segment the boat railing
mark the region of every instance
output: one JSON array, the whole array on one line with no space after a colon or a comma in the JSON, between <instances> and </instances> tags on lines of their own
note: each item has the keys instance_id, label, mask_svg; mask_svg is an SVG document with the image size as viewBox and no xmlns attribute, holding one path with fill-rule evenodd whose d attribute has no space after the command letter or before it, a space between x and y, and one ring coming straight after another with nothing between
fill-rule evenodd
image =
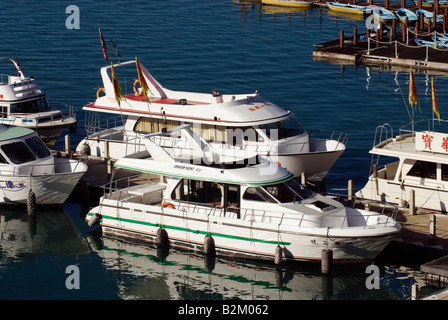
<instances>
[{"instance_id":1,"label":"boat railing","mask_svg":"<svg viewBox=\"0 0 448 320\"><path fill-rule=\"evenodd\" d=\"M64 116L64 118L71 118L76 117L76 108L75 106L63 103L50 101L50 104L53 110L59 110Z\"/></svg>"},{"instance_id":2,"label":"boat railing","mask_svg":"<svg viewBox=\"0 0 448 320\"><path fill-rule=\"evenodd\" d=\"M9 84L9 81L10 75L6 74L0 74L0 85L5 85Z\"/></svg>"},{"instance_id":3,"label":"boat railing","mask_svg":"<svg viewBox=\"0 0 448 320\"><path fill-rule=\"evenodd\" d=\"M388 123L385 123L385 124L377 126L375 133L373 144L373 147L378 146L384 144L388 141L394 137L393 130L392 126Z\"/></svg>"},{"instance_id":4,"label":"boat railing","mask_svg":"<svg viewBox=\"0 0 448 320\"><path fill-rule=\"evenodd\" d=\"M346 145L350 137L351 136L347 133L339 131L331 130L315 129L311 129L306 131L309 133L310 138L314 138L323 139L321 143L325 145L325 140L332 140L337 141L336 149L337 148L338 148L340 143L341 144ZM318 151L321 148L317 148Z\"/></svg>"},{"instance_id":5,"label":"boat railing","mask_svg":"<svg viewBox=\"0 0 448 320\"><path fill-rule=\"evenodd\" d=\"M399 129L400 135L411 134L413 135L416 132L421 131L444 132L448 132L448 120L440 119L440 120L432 118L427 119L423 119L412 122L404 125Z\"/></svg>"},{"instance_id":6,"label":"boat railing","mask_svg":"<svg viewBox=\"0 0 448 320\"><path fill-rule=\"evenodd\" d=\"M13 175L11 176L20 175L28 175L30 176L38 174L54 174L62 171L57 170L58 164L60 169L62 164L55 162L54 165L47 163L41 164L37 164L29 165L31 164L9 166L0 170L3 175ZM67 163L67 166L70 166L70 170L75 173L78 169L78 165L84 160L79 160L72 163ZM75 167L72 168L73 163ZM67 169L63 172L68 171Z\"/></svg>"},{"instance_id":7,"label":"boat railing","mask_svg":"<svg viewBox=\"0 0 448 320\"><path fill-rule=\"evenodd\" d=\"M113 130L118 131L122 131L126 117L124 116L99 117L97 113L88 111L86 114L84 121L84 125L87 135L87 139L92 135L96 135L100 133L109 132Z\"/></svg>"},{"instance_id":8,"label":"boat railing","mask_svg":"<svg viewBox=\"0 0 448 320\"><path fill-rule=\"evenodd\" d=\"M332 215L318 214L282 213L259 209L239 208L234 206L226 208L216 205L176 200L175 202L171 202L177 210L187 213L200 213L220 217L235 218L251 222L266 223L272 223L280 225L285 225L303 227L312 227L325 228L331 225L334 228L345 228L348 226L360 226L367 228L374 226L388 226L395 221L398 212L398 208L391 209L385 205L378 207L378 211L373 211L368 215L346 215L330 214ZM338 218L340 221L336 222Z\"/></svg>"}]
</instances>

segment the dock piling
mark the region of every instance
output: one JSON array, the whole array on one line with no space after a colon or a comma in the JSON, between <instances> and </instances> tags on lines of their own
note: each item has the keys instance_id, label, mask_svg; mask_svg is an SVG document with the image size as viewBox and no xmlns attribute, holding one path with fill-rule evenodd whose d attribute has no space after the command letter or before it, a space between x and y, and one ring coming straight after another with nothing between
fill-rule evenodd
<instances>
[{"instance_id":1,"label":"dock piling","mask_svg":"<svg viewBox=\"0 0 448 320\"><path fill-rule=\"evenodd\" d=\"M434 241L436 237L436 217L434 214L430 216L430 226L429 236L431 241Z\"/></svg>"},{"instance_id":2,"label":"dock piling","mask_svg":"<svg viewBox=\"0 0 448 320\"><path fill-rule=\"evenodd\" d=\"M416 214L415 207L415 190L410 190L410 194L409 207L409 211L410 215L414 215Z\"/></svg>"},{"instance_id":3,"label":"dock piling","mask_svg":"<svg viewBox=\"0 0 448 320\"><path fill-rule=\"evenodd\" d=\"M353 201L354 193L354 184L352 179L351 178L348 182L348 199L349 201Z\"/></svg>"},{"instance_id":4,"label":"dock piling","mask_svg":"<svg viewBox=\"0 0 448 320\"><path fill-rule=\"evenodd\" d=\"M68 158L69 157L71 156L71 148L70 135L65 135L65 150L67 154Z\"/></svg>"},{"instance_id":5,"label":"dock piling","mask_svg":"<svg viewBox=\"0 0 448 320\"><path fill-rule=\"evenodd\" d=\"M321 272L324 274L328 274L332 272L333 258L333 253L331 249L323 249L321 253Z\"/></svg>"},{"instance_id":6,"label":"dock piling","mask_svg":"<svg viewBox=\"0 0 448 320\"><path fill-rule=\"evenodd\" d=\"M342 30L340 30L340 48L343 48L344 46L344 31Z\"/></svg>"},{"instance_id":7,"label":"dock piling","mask_svg":"<svg viewBox=\"0 0 448 320\"><path fill-rule=\"evenodd\" d=\"M307 173L303 172L301 174L301 184L306 187L307 187L307 181L306 174Z\"/></svg>"},{"instance_id":8,"label":"dock piling","mask_svg":"<svg viewBox=\"0 0 448 320\"><path fill-rule=\"evenodd\" d=\"M414 300L418 300L419 290L419 286L417 284L413 284L412 286L411 293L411 299Z\"/></svg>"}]
</instances>

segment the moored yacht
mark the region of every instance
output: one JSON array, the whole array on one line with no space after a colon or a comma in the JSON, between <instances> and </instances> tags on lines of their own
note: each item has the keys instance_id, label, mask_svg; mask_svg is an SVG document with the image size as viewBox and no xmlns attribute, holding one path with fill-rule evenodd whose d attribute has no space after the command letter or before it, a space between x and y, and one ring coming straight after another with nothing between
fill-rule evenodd
<instances>
[{"instance_id":1,"label":"moored yacht","mask_svg":"<svg viewBox=\"0 0 448 320\"><path fill-rule=\"evenodd\" d=\"M202 249L212 243L217 254L265 260L284 259L292 261L320 261L323 249L332 249L335 263L357 263L373 260L401 229L400 224L395 221L394 216L344 206L339 202L324 196L312 193L297 182L292 173L252 152L241 155L239 151L232 154L215 149L203 139L184 126L158 134L149 134L142 138L147 151L119 159L115 164L115 170L128 170L154 177L144 182L128 178L122 181L112 181L106 188L107 192L100 200L100 205L91 209L86 218L90 226L100 222L103 232L149 241L159 240L159 235L166 234L171 245L189 248ZM162 147L161 139L174 135L181 146Z\"/></svg>"},{"instance_id":2,"label":"moored yacht","mask_svg":"<svg viewBox=\"0 0 448 320\"><path fill-rule=\"evenodd\" d=\"M37 205L59 205L64 203L71 193L80 179L87 170L87 165L82 162L65 158L60 158L53 156L51 152L35 131L26 128L0 125L0 204L26 204L30 190L34 193Z\"/></svg>"},{"instance_id":3,"label":"moored yacht","mask_svg":"<svg viewBox=\"0 0 448 320\"><path fill-rule=\"evenodd\" d=\"M446 212L448 204L448 132L447 122L430 119L418 121L402 127L398 135L394 136L392 127L387 124L378 127L375 136L374 147L369 151L372 155L372 164L369 178L365 186L355 194L359 197L397 204L405 206L410 200L412 190L415 196L415 207Z\"/></svg>"},{"instance_id":4,"label":"moored yacht","mask_svg":"<svg viewBox=\"0 0 448 320\"><path fill-rule=\"evenodd\" d=\"M117 75L124 74L123 67L133 67L133 72L129 77L136 79L136 65L141 71L139 77L127 91L117 101L111 74L111 66L100 68L104 88L99 89L96 101L83 107L88 113L86 120L87 137L78 144L76 151L89 150L92 156L119 159L127 155L144 150L145 146L140 139L143 135L173 128L183 124L187 124L216 148L226 149L231 148L256 152L290 171L297 177L305 172L309 181L322 181L335 162L344 151L348 135L331 132L325 137L319 132L313 137L297 123L291 112L263 99L258 93L231 95L223 95L216 91L209 93L184 92L169 90L156 81L142 63L133 60L113 65ZM144 81L149 89L146 95L140 87L139 83ZM113 114L115 119L105 119Z\"/></svg>"},{"instance_id":5,"label":"moored yacht","mask_svg":"<svg viewBox=\"0 0 448 320\"><path fill-rule=\"evenodd\" d=\"M67 115L60 110L54 110L47 100L46 96L34 78L25 76L16 60L8 57L0 57L0 61L5 60L12 62L17 72L17 75L0 75L0 124L10 125L28 128L35 130L46 144L53 145L65 129L70 127L72 133L76 128L76 120L74 111L72 106L67 106Z\"/></svg>"}]
</instances>

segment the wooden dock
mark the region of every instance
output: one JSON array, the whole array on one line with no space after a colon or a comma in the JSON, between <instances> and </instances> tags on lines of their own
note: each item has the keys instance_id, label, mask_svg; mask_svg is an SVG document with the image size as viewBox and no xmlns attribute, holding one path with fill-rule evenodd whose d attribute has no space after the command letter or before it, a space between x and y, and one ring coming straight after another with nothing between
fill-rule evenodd
<instances>
[{"instance_id":1,"label":"wooden dock","mask_svg":"<svg viewBox=\"0 0 448 320\"><path fill-rule=\"evenodd\" d=\"M448 49L435 48L419 46L415 42L416 39L431 41L434 34L447 32L448 8L438 8L438 0L433 8L424 7L424 9L433 12L438 12L439 15L443 15L443 22L425 24L421 17L416 23L400 24L397 19L388 25L381 23L379 29L375 31L369 29L364 33L359 34L355 26L352 34L346 36L341 29L338 39L334 39L322 44L314 45L317 47L313 52L313 59L318 60L335 61L355 64L397 66L410 67L417 69L424 69L444 71L448 71ZM376 5L388 8L393 11L398 9L400 5L389 5L387 0L383 3L372 3ZM417 10L420 6L410 5L404 6L411 10ZM355 2L359 5L367 5L371 3L351 1L350 4ZM321 3L317 0L315 4Z\"/></svg>"}]
</instances>

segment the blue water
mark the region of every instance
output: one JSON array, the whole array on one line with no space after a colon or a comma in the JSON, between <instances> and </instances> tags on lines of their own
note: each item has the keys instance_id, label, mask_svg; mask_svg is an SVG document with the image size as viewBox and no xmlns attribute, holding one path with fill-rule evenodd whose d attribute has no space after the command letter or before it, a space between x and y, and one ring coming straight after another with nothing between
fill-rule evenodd
<instances>
[{"instance_id":1,"label":"blue water","mask_svg":"<svg viewBox=\"0 0 448 320\"><path fill-rule=\"evenodd\" d=\"M226 94L259 92L264 98L294 112L297 120L304 128L342 131L350 135L346 150L327 177L327 189L345 193L348 179L354 179L356 190L366 183L370 165L369 149L372 145L375 127L388 121L395 128L410 121L403 99L407 99L409 70L347 65L312 60L313 44L336 39L342 28L349 35L356 25L360 33L365 31L364 21L329 14L326 9L292 10L263 7L257 2L238 3L227 0L140 0L130 3L122 1L44 1L19 0L0 3L0 55L19 58L23 72L36 78L50 100L75 105L78 110L78 133L72 136L73 147L84 137L82 106L94 100L97 88L102 86L99 69L106 64L101 49L98 32L100 27L106 40L113 39L122 61L138 58L165 87L177 90L208 92L217 89ZM259 266L248 263L218 260L212 272L205 267L202 256L173 251L164 261L154 248L120 243L113 239L87 239L85 225L80 216L82 205L75 200L66 203L62 211L39 214L35 233L22 209L2 210L0 217L7 222L0 243L0 299L305 299L408 299L411 285L416 282L422 283L421 274L405 266L384 269L381 290L366 290L364 270L335 276L331 286L322 285L326 280L321 276L319 268L306 266L283 269L282 275L269 266ZM445 114L444 103L448 98L448 78L446 73L429 74L415 71L415 75L423 116L431 116L430 78L434 76L441 115ZM65 272L68 265L78 265L81 277L79 289L68 290L65 283L70 274ZM66 29L66 20L71 15L65 11L70 4L79 7L79 29ZM117 59L109 43L108 55L115 63ZM2 63L0 73L12 71L7 68ZM101 240L104 249L94 249ZM56 144L62 149L63 140Z\"/></svg>"}]
</instances>

